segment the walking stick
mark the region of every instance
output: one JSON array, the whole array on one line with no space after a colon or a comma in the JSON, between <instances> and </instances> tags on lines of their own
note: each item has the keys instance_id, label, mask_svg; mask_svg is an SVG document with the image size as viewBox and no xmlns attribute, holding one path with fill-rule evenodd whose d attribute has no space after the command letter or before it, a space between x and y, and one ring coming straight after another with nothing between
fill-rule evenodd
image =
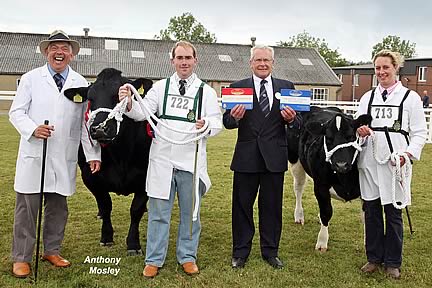
<instances>
[{"instance_id":1,"label":"walking stick","mask_svg":"<svg viewBox=\"0 0 432 288\"><path fill-rule=\"evenodd\" d=\"M384 130L387 142L389 147L390 153L393 153L393 148L389 134L388 127L386 126L385 125ZM408 206L405 207L405 208L408 221L410 230L410 235L412 235L414 233L412 225L411 218L409 212Z\"/></svg>"},{"instance_id":2,"label":"walking stick","mask_svg":"<svg viewBox=\"0 0 432 288\"><path fill-rule=\"evenodd\" d=\"M37 278L39 259L40 237L41 230L42 214L44 187L45 169L46 158L47 144L47 139L43 139L43 151L42 158L41 175L40 194L39 209L38 213L37 242L36 252L35 271L35 282L37 282ZM48 125L49 124L49 120L45 120L43 124Z\"/></svg>"},{"instance_id":3,"label":"walking stick","mask_svg":"<svg viewBox=\"0 0 432 288\"><path fill-rule=\"evenodd\" d=\"M192 197L193 201L192 202L197 206L196 199L198 199L198 197L197 193L199 193L199 176L197 164L199 164L198 163L199 141L202 141L197 139L196 144L195 154L194 161L194 170L192 188ZM197 116L197 120L201 119L202 102L203 92L203 86L200 86L198 92L198 101ZM195 213L196 210L197 212L198 207L195 207L192 210L192 219L190 227L190 237L192 237L192 222L196 220L193 216Z\"/></svg>"}]
</instances>

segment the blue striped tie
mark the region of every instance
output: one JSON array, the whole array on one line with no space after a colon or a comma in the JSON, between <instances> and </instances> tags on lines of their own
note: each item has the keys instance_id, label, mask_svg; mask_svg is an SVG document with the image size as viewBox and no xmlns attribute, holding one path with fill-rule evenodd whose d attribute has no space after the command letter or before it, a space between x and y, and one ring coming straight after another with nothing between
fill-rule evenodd
<instances>
[{"instance_id":1,"label":"blue striped tie","mask_svg":"<svg viewBox=\"0 0 432 288\"><path fill-rule=\"evenodd\" d=\"M259 104L261 109L265 116L266 118L270 112L270 106L268 97L267 92L265 87L265 83L267 83L267 80L262 80L260 84L261 84L260 89L260 95Z\"/></svg>"},{"instance_id":2,"label":"blue striped tie","mask_svg":"<svg viewBox=\"0 0 432 288\"><path fill-rule=\"evenodd\" d=\"M58 88L59 92L62 90L63 84L62 79L64 78L60 75L62 74L57 73L53 75L54 80Z\"/></svg>"}]
</instances>

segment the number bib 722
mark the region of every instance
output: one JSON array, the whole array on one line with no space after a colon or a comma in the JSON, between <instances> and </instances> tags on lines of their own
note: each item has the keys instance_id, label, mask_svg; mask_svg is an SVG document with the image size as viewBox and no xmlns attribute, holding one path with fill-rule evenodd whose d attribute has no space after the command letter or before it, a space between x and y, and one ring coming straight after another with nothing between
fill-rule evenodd
<instances>
[{"instance_id":1,"label":"number bib 722","mask_svg":"<svg viewBox=\"0 0 432 288\"><path fill-rule=\"evenodd\" d=\"M172 94L168 93L169 89L169 85L170 79L166 79L167 83L166 83L162 115L159 117L163 119L168 119L196 123L196 114L198 101L199 95L200 88L194 97L185 95ZM200 87L204 85L204 82L202 82Z\"/></svg>"}]
</instances>

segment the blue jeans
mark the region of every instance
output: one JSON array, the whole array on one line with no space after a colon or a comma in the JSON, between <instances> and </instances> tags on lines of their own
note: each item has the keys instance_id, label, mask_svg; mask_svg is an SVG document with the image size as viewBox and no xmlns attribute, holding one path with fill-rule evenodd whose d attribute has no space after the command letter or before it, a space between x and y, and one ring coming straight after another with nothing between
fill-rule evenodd
<instances>
[{"instance_id":1,"label":"blue jeans","mask_svg":"<svg viewBox=\"0 0 432 288\"><path fill-rule=\"evenodd\" d=\"M196 221L192 221L192 215L195 202L195 197L192 193L193 174L189 172L174 169L171 184L170 196L168 200L150 197L149 200L146 257L145 263L159 267L163 266L167 253L169 241L169 234L171 214L176 192L178 195L178 199L180 215L176 247L176 254L178 263L183 264L187 262L196 262L199 239L201 228L199 213ZM200 202L205 190L204 184L200 180L199 191Z\"/></svg>"}]
</instances>

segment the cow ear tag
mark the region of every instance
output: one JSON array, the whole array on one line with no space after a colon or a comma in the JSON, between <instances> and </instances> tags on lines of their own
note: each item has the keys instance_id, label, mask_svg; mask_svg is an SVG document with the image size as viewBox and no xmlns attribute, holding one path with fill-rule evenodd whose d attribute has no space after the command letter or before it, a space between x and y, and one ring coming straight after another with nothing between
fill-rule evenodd
<instances>
[{"instance_id":1,"label":"cow ear tag","mask_svg":"<svg viewBox=\"0 0 432 288\"><path fill-rule=\"evenodd\" d=\"M138 90L137 90L140 95L143 95L145 91L143 86L142 84Z\"/></svg>"},{"instance_id":2,"label":"cow ear tag","mask_svg":"<svg viewBox=\"0 0 432 288\"><path fill-rule=\"evenodd\" d=\"M76 103L82 103L83 101L83 99L81 95L77 93L74 97L73 95L73 102Z\"/></svg>"}]
</instances>

